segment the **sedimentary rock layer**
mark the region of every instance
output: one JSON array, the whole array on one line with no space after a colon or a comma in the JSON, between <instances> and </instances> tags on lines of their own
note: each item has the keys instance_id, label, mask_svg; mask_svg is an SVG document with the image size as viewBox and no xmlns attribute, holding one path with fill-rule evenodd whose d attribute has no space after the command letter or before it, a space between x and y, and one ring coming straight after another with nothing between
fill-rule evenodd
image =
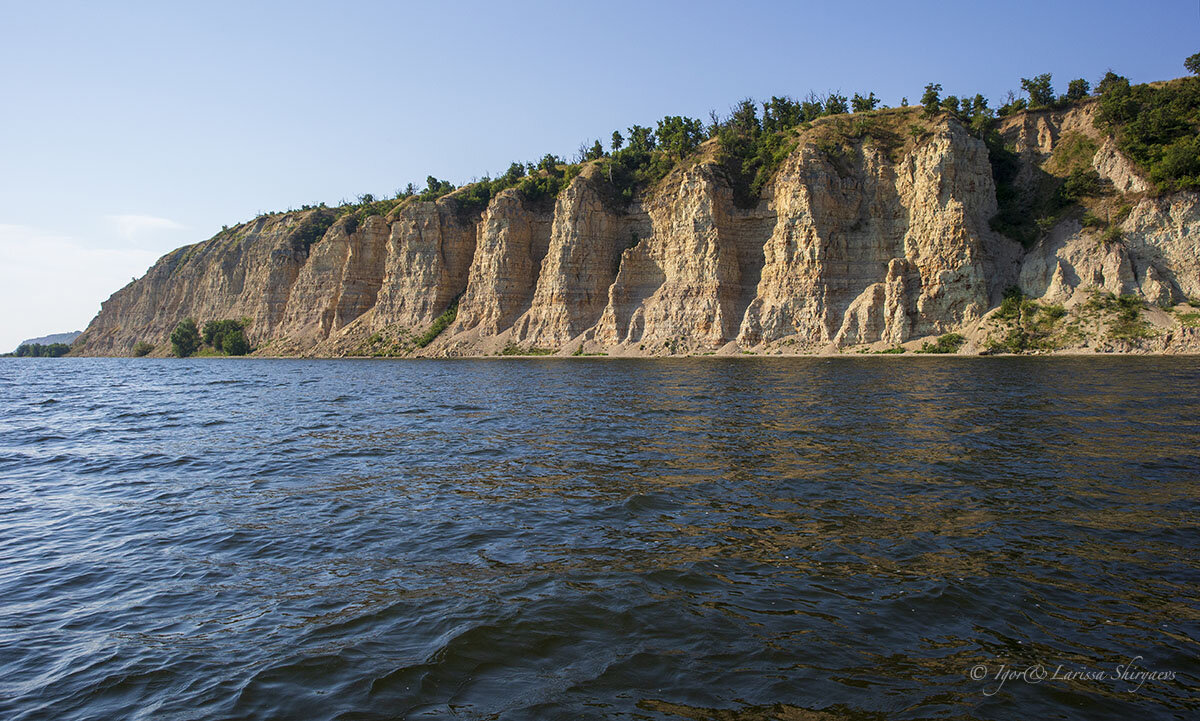
<instances>
[{"instance_id":1,"label":"sedimentary rock layer","mask_svg":"<svg viewBox=\"0 0 1200 721\"><path fill-rule=\"evenodd\" d=\"M1137 170L1093 124L1088 106L1066 112L1025 113L1005 121L1000 130L1021 161L1016 191L1031 194L1064 137L1094 143L1091 165L1129 205L1113 223L1121 232L1121 243L1105 243L1076 216L1064 217L1028 249L991 229L998 198L988 147L954 119L943 118L896 143L866 137L843 138L834 147L815 130L798 136L796 147L750 207L738 207L731 172L704 153L626 203L595 164L586 166L555 199L533 201L514 188L501 192L483 209L466 205L461 191L433 202L407 201L387 215L342 215L325 208L265 216L164 256L141 278L112 295L74 348L79 354L126 355L139 340L156 344L158 354L169 353L168 335L181 318L248 320L248 336L260 353L336 355L361 351L364 337L397 339L393 349L428 355L491 354L503 349L640 354L732 352L739 350L803 352L902 342L977 327L1012 286L1047 302L1071 302L1083 289L1135 295L1164 306L1200 297L1200 196L1189 192L1154 198ZM432 342L413 343L438 317L454 318ZM916 121L916 111L907 110L895 118Z\"/></svg>"}]
</instances>

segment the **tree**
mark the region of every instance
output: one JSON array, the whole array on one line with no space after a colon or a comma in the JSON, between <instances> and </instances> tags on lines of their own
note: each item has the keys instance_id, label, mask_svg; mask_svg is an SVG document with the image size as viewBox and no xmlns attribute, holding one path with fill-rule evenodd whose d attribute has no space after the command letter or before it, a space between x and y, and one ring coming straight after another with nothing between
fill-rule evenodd
<instances>
[{"instance_id":1,"label":"tree","mask_svg":"<svg viewBox=\"0 0 1200 721\"><path fill-rule=\"evenodd\" d=\"M500 180L502 180L506 186L510 186L526 175L526 169L523 163L513 162Z\"/></svg>"},{"instance_id":2,"label":"tree","mask_svg":"<svg viewBox=\"0 0 1200 721\"><path fill-rule=\"evenodd\" d=\"M656 143L653 130L649 128L638 125L634 125L628 129L629 133L629 150L636 152L644 152L648 153L654 149Z\"/></svg>"},{"instance_id":3,"label":"tree","mask_svg":"<svg viewBox=\"0 0 1200 721\"><path fill-rule=\"evenodd\" d=\"M614 130L611 137L611 148L614 153L620 150L624 143L624 139L619 131Z\"/></svg>"},{"instance_id":4,"label":"tree","mask_svg":"<svg viewBox=\"0 0 1200 721\"><path fill-rule=\"evenodd\" d=\"M227 355L236 356L245 355L249 350L249 345L242 329L237 327L237 329L224 335L221 344L221 348Z\"/></svg>"},{"instance_id":5,"label":"tree","mask_svg":"<svg viewBox=\"0 0 1200 721\"><path fill-rule=\"evenodd\" d=\"M1129 90L1130 84L1128 78L1121 76L1109 69L1104 76L1098 83L1096 87L1097 93L1102 96L1106 95L1115 90Z\"/></svg>"},{"instance_id":6,"label":"tree","mask_svg":"<svg viewBox=\"0 0 1200 721\"><path fill-rule=\"evenodd\" d=\"M824 115L831 115L846 114L849 110L846 97L837 93L830 93L825 102L825 106Z\"/></svg>"},{"instance_id":7,"label":"tree","mask_svg":"<svg viewBox=\"0 0 1200 721\"><path fill-rule=\"evenodd\" d=\"M941 101L941 108L952 115L958 115L960 111L959 100L957 96L950 95Z\"/></svg>"},{"instance_id":8,"label":"tree","mask_svg":"<svg viewBox=\"0 0 1200 721\"><path fill-rule=\"evenodd\" d=\"M907 107L909 106L909 102L907 97L905 96L906 97L902 97L901 103L901 107Z\"/></svg>"},{"instance_id":9,"label":"tree","mask_svg":"<svg viewBox=\"0 0 1200 721\"><path fill-rule=\"evenodd\" d=\"M857 93L854 94L852 100L852 106L855 113L872 111L877 107L880 101L874 95L873 90L869 95L864 97Z\"/></svg>"},{"instance_id":10,"label":"tree","mask_svg":"<svg viewBox=\"0 0 1200 721\"><path fill-rule=\"evenodd\" d=\"M725 126L738 133L752 137L757 135L761 129L757 113L757 107L752 99L746 98L741 101L733 109Z\"/></svg>"},{"instance_id":11,"label":"tree","mask_svg":"<svg viewBox=\"0 0 1200 721\"><path fill-rule=\"evenodd\" d=\"M587 152L585 156L585 160L597 160L603 157L605 153L599 140L596 140Z\"/></svg>"},{"instance_id":12,"label":"tree","mask_svg":"<svg viewBox=\"0 0 1200 721\"><path fill-rule=\"evenodd\" d=\"M942 89L941 84L927 84L923 93L921 101L924 111L925 117L933 117L939 111L940 105L940 93Z\"/></svg>"},{"instance_id":13,"label":"tree","mask_svg":"<svg viewBox=\"0 0 1200 721\"><path fill-rule=\"evenodd\" d=\"M543 170L552 175L557 174L558 165L561 163L561 159L556 156L556 155L548 153L542 158L537 167L539 170Z\"/></svg>"},{"instance_id":14,"label":"tree","mask_svg":"<svg viewBox=\"0 0 1200 721\"><path fill-rule=\"evenodd\" d=\"M703 138L703 125L700 120L683 116L668 116L657 122L657 136L659 145L668 155L680 160L697 147Z\"/></svg>"},{"instance_id":15,"label":"tree","mask_svg":"<svg viewBox=\"0 0 1200 721\"><path fill-rule=\"evenodd\" d=\"M1054 95L1051 83L1051 73L1046 73L1030 78L1021 78L1021 88L1029 94L1029 108L1047 107L1054 103Z\"/></svg>"},{"instance_id":16,"label":"tree","mask_svg":"<svg viewBox=\"0 0 1200 721\"><path fill-rule=\"evenodd\" d=\"M1184 66L1192 74L1200 75L1200 53L1196 53L1185 59Z\"/></svg>"},{"instance_id":17,"label":"tree","mask_svg":"<svg viewBox=\"0 0 1200 721\"><path fill-rule=\"evenodd\" d=\"M177 324L170 337L171 343L176 356L183 358L190 356L199 348L201 339L194 319L186 318Z\"/></svg>"},{"instance_id":18,"label":"tree","mask_svg":"<svg viewBox=\"0 0 1200 721\"><path fill-rule=\"evenodd\" d=\"M772 96L771 101L762 103L763 111L762 129L771 132L786 130L798 125L804 120L801 105L787 97L780 97Z\"/></svg>"},{"instance_id":19,"label":"tree","mask_svg":"<svg viewBox=\"0 0 1200 721\"><path fill-rule=\"evenodd\" d=\"M1090 85L1086 79L1078 78L1069 82L1066 98L1069 101L1076 101L1087 97L1090 93Z\"/></svg>"}]
</instances>

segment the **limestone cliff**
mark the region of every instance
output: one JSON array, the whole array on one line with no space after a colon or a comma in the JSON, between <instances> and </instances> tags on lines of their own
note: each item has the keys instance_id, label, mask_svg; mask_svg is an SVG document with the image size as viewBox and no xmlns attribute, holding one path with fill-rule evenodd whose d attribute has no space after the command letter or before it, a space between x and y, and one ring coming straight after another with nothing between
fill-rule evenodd
<instances>
[{"instance_id":1,"label":"limestone cliff","mask_svg":"<svg viewBox=\"0 0 1200 721\"><path fill-rule=\"evenodd\" d=\"M1111 185L1102 198L1056 218L1028 248L992 229L998 212L995 158L983 141L950 116L926 121L915 108L881 111L867 131L842 119L827 119L794 131L795 147L750 205L736 200L738 178L709 148L631 198L621 198L596 162L585 166L556 197L532 199L513 187L498 193L485 207L471 204L461 190L430 203L411 198L378 215L323 208L264 216L162 257L144 276L114 294L75 345L76 354L128 355L139 340L155 344L158 355L169 353L168 335L180 319L247 319L249 339L262 355L467 355L538 352L619 354L860 352L918 346L944 333L963 333L966 352L1012 347L1011 306L996 310L1015 286L1037 307L1072 324L1036 350L1196 350L1195 315L1185 304L1200 297L1200 195L1187 192L1155 197L1137 169L1095 124L1093 107L1085 103L1066 111L1025 112L1001 121L999 131L1019 164L1008 199L1032 203L1067 161L1086 164ZM1145 299L1147 331L1114 344L1103 341L1104 323L1085 318L1103 292Z\"/></svg>"}]
</instances>

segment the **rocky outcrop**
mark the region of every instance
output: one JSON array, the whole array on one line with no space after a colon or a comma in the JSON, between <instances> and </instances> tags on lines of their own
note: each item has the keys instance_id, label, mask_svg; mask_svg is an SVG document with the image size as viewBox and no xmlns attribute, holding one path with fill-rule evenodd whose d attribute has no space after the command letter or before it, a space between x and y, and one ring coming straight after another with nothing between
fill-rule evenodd
<instances>
[{"instance_id":1,"label":"rocky outcrop","mask_svg":"<svg viewBox=\"0 0 1200 721\"><path fill-rule=\"evenodd\" d=\"M467 286L459 305L457 320L450 330L451 335L472 331L477 336L493 336L509 328L520 315L529 309L541 269L541 263L548 250L553 215L534 206L515 189L508 189L497 195L484 213L478 228L474 259L470 267Z\"/></svg>"},{"instance_id":2,"label":"rocky outcrop","mask_svg":"<svg viewBox=\"0 0 1200 721\"><path fill-rule=\"evenodd\" d=\"M1001 276L996 259L1012 256L1011 243L988 230L988 221L997 211L986 147L956 123L945 123L898 165L892 165L881 150L865 143L841 158L841 167L812 146L803 148L786 162L775 180L774 205L778 220L764 252L766 261L757 295L747 313L738 339L744 346L771 343L794 335L798 344L812 349L831 343L901 342L912 336L938 333L978 319L988 309Z\"/></svg>"},{"instance_id":3,"label":"rocky outcrop","mask_svg":"<svg viewBox=\"0 0 1200 721\"><path fill-rule=\"evenodd\" d=\"M514 325L514 339L539 347L559 347L584 333L598 322L608 301L609 289L615 281L623 252L648 233L649 224L644 212L622 212L614 206L597 171L593 166L577 178L560 195L556 203L547 254L542 262L530 308Z\"/></svg>"},{"instance_id":4,"label":"rocky outcrop","mask_svg":"<svg viewBox=\"0 0 1200 721\"><path fill-rule=\"evenodd\" d=\"M403 206L391 219L382 286L379 291L372 320L373 329L396 325L415 328L427 325L461 295L466 287L470 266L475 254L475 223L465 216L457 202L451 198L443 198L435 202L418 202Z\"/></svg>"},{"instance_id":5,"label":"rocky outcrop","mask_svg":"<svg viewBox=\"0 0 1200 721\"><path fill-rule=\"evenodd\" d=\"M260 217L249 223L223 231L208 241L172 251L159 260L144 276L121 289L102 304L100 312L74 346L75 353L95 355L129 355L134 344L142 340L163 344L181 318L249 318L248 336L253 344L261 345L276 337L285 317L293 284L309 258L303 230L321 222L322 210Z\"/></svg>"},{"instance_id":6,"label":"rocky outcrop","mask_svg":"<svg viewBox=\"0 0 1200 721\"><path fill-rule=\"evenodd\" d=\"M650 221L650 234L622 254L619 270L595 334L595 340L604 345L637 345L639 349L664 347L671 351L716 349L733 338L740 319L736 305L741 293L741 275L734 226L732 191L715 166L702 164L679 173L668 186L671 190L652 197L643 208Z\"/></svg>"},{"instance_id":7,"label":"rocky outcrop","mask_svg":"<svg viewBox=\"0 0 1200 721\"><path fill-rule=\"evenodd\" d=\"M749 208L735 203L735 177L706 150L630 201L620 198L598 165L586 165L555 198L535 202L513 187L497 194L486 207L469 204L464 190L427 203L414 198L369 208L316 209L265 216L164 256L145 276L114 294L74 347L77 354L124 355L140 340L158 344L157 354L169 353L168 335L180 319L248 319L248 337L262 354L342 355L359 353L465 355L531 351L630 354L806 352L916 344L931 336L980 328L1010 285L1045 303L1069 303L1081 289L1136 295L1163 307L1200 297L1200 194L1182 193L1155 198L1135 166L1092 123L1093 109L1086 103L1067 111L1025 113L1003 120L999 128L1021 164L1015 185L1020 193L1040 193L1062 138L1091 154L1090 167L1113 184L1104 209L1110 231L1069 212L1029 250L990 229L998 199L987 145L951 117L924 120L916 109L887 111L879 117L904 133L844 133L852 125L829 118L797 134L795 148Z\"/></svg>"}]
</instances>

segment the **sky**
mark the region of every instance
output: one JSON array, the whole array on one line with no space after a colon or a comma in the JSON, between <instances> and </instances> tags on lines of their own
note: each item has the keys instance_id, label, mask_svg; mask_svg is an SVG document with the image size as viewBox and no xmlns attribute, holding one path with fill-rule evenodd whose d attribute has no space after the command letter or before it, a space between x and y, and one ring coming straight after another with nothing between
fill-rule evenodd
<instances>
[{"instance_id":1,"label":"sky","mask_svg":"<svg viewBox=\"0 0 1200 721\"><path fill-rule=\"evenodd\" d=\"M964 2L708 2L704 1L422 2L70 2L0 0L0 349L9 351L25 338L85 328L107 296L143 273L160 255L266 211L353 198L364 193L388 195L431 174L460 184L549 152L570 157L584 140L607 139L613 131L674 114L706 118L746 97L805 96L809 91L874 92L888 105L917 101L926 83L941 82L945 94L985 94L997 107L1007 91L1020 91L1020 78L1050 72L1060 93L1075 76L1094 82L1110 68L1138 82L1184 76L1183 59L1200 50L1200 2L1193 0L968 3Z\"/></svg>"}]
</instances>

